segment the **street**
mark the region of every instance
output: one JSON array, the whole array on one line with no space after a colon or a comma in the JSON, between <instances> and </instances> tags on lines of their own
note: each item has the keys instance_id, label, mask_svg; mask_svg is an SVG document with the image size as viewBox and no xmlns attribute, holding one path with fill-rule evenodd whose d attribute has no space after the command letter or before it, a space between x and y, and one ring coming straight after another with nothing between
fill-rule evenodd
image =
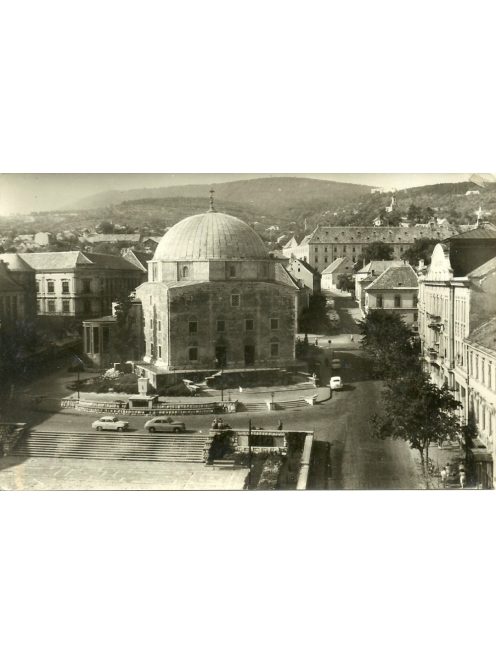
<instances>
[{"instance_id":1,"label":"street","mask_svg":"<svg viewBox=\"0 0 496 664\"><path fill-rule=\"evenodd\" d=\"M369 379L366 361L361 350L339 349L324 348L328 357L340 358L343 368L340 372L344 380L345 390L333 392L332 397L314 406L274 412L240 412L223 418L234 428L247 428L250 418L253 426L275 429L280 418L285 429L314 429L315 439L330 444L330 457L326 473L320 472L320 481L313 484L313 488L346 489L415 489L419 486L417 470L408 446L404 441L374 439L370 420L376 409L380 397L381 383ZM67 409L55 413L18 411L16 420L28 422L39 430L54 431L91 431L91 424L98 416ZM213 416L192 415L176 418L186 422L187 430L208 431ZM151 416L129 416L132 431L143 431L143 425ZM321 366L321 385L328 384L331 369Z\"/></svg>"}]
</instances>

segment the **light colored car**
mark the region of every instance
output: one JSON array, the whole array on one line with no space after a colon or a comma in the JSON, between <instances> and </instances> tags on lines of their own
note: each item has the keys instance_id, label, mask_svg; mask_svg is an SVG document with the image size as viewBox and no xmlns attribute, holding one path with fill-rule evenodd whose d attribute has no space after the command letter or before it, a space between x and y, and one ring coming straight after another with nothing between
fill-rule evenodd
<instances>
[{"instance_id":1,"label":"light colored car","mask_svg":"<svg viewBox=\"0 0 496 664\"><path fill-rule=\"evenodd\" d=\"M343 382L341 377L339 376L334 376L330 378L330 388L333 390L339 390L343 389Z\"/></svg>"},{"instance_id":2,"label":"light colored car","mask_svg":"<svg viewBox=\"0 0 496 664\"><path fill-rule=\"evenodd\" d=\"M147 431L151 433L160 432L167 432L180 433L185 432L186 428L184 422L172 420L170 417L155 417L145 423L144 427Z\"/></svg>"},{"instance_id":3,"label":"light colored car","mask_svg":"<svg viewBox=\"0 0 496 664\"><path fill-rule=\"evenodd\" d=\"M109 430L122 431L127 430L129 426L129 422L121 420L114 416L104 416L92 423L92 428L98 430L96 431Z\"/></svg>"},{"instance_id":4,"label":"light colored car","mask_svg":"<svg viewBox=\"0 0 496 664\"><path fill-rule=\"evenodd\" d=\"M341 361L339 358L335 358L331 360L331 368L334 369L341 369L342 365Z\"/></svg>"}]
</instances>

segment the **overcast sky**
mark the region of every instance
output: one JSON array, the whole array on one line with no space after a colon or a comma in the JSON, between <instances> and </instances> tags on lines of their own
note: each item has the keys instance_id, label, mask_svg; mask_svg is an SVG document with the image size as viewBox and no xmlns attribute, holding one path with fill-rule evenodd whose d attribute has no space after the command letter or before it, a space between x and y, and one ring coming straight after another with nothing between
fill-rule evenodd
<instances>
[{"instance_id":1,"label":"overcast sky","mask_svg":"<svg viewBox=\"0 0 496 664\"><path fill-rule=\"evenodd\" d=\"M232 174L8 174L0 175L0 215L62 208L84 197L110 189L123 190L146 187L151 188L164 186L188 184L207 184L268 176L267 174ZM290 174L296 176L310 177L391 188L403 188L443 182L453 182L467 180L470 174L447 174L443 173L429 174L385 174L379 173L369 174L354 173L350 174Z\"/></svg>"}]
</instances>

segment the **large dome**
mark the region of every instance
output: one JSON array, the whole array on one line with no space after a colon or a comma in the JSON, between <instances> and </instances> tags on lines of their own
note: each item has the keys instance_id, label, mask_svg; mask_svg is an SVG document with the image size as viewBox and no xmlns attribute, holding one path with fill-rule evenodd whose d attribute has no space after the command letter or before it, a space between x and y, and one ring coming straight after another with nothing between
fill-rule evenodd
<instances>
[{"instance_id":1,"label":"large dome","mask_svg":"<svg viewBox=\"0 0 496 664\"><path fill-rule=\"evenodd\" d=\"M246 223L235 217L226 214L213 211L188 217L174 225L164 236L157 247L154 256L154 260L164 260L168 261L217 259L221 260L244 259L268 259L268 253L262 240Z\"/></svg>"}]
</instances>

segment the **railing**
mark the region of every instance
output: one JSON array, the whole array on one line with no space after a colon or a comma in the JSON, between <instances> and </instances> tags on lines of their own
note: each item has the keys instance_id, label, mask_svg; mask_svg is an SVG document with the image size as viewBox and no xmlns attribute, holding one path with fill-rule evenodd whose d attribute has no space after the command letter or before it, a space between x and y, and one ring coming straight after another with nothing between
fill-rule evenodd
<instances>
[{"instance_id":1,"label":"railing","mask_svg":"<svg viewBox=\"0 0 496 664\"><path fill-rule=\"evenodd\" d=\"M105 413L128 416L133 415L150 415L154 416L163 415L174 415L228 413L234 413L237 409L237 401L226 402L190 403L168 403L157 407L131 408L124 408L115 404L115 402L106 402L88 401L73 399L64 399L60 402L61 408L71 408L81 411L91 413Z\"/></svg>"}]
</instances>

